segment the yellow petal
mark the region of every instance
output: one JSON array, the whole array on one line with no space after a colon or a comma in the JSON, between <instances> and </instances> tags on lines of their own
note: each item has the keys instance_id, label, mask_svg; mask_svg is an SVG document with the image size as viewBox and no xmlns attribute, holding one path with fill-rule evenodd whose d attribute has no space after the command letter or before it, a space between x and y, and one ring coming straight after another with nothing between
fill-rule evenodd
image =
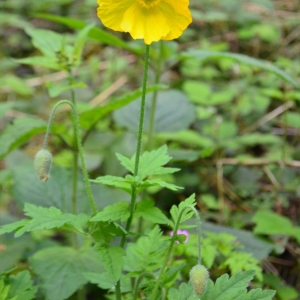
<instances>
[{"instance_id":1,"label":"yellow petal","mask_svg":"<svg viewBox=\"0 0 300 300\"><path fill-rule=\"evenodd\" d=\"M129 32L134 39L144 39L146 44L150 44L155 41L164 40L170 40L179 37L191 22L192 20L191 14L188 8L189 4L189 0L155 0L151 1L147 0L97 0L99 5L97 12L98 16L106 27L118 31Z\"/></svg>"},{"instance_id":2,"label":"yellow petal","mask_svg":"<svg viewBox=\"0 0 300 300\"><path fill-rule=\"evenodd\" d=\"M122 24L121 25L122 31L129 32L134 39L144 39L146 44L150 44L155 41L159 41L161 39L170 32L170 28L164 14L161 10L158 5L150 8L146 8L142 6L137 2L133 5L125 12Z\"/></svg>"},{"instance_id":3,"label":"yellow petal","mask_svg":"<svg viewBox=\"0 0 300 300\"><path fill-rule=\"evenodd\" d=\"M163 12L170 28L170 30L167 35L162 39L166 40L170 40L175 39L182 35L183 32L192 21L192 17L190 12L188 8L189 2L188 0L177 0L175 5L173 0L162 0L158 5Z\"/></svg>"},{"instance_id":4,"label":"yellow petal","mask_svg":"<svg viewBox=\"0 0 300 300\"><path fill-rule=\"evenodd\" d=\"M128 9L137 1L135 0L97 0L99 6L97 10L97 14L98 16L101 20L104 26L105 26L116 31L125 31L121 29L121 24L123 20L123 17L127 9Z\"/></svg>"}]
</instances>

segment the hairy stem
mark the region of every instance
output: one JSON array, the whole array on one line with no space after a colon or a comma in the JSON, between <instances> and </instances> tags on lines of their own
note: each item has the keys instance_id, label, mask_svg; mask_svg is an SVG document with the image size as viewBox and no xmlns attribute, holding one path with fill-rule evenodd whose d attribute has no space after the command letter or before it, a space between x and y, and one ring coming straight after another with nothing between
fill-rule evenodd
<instances>
[{"instance_id":1,"label":"hairy stem","mask_svg":"<svg viewBox=\"0 0 300 300\"><path fill-rule=\"evenodd\" d=\"M153 138L155 127L155 114L157 102L157 97L158 91L154 91L153 93L151 106L150 121L149 129L148 133L148 137L147 150L149 151L152 149L153 145ZM163 45L163 41L159 41L159 57L157 62L157 66L155 70L155 80L154 84L158 84L160 80L161 71L162 67L162 55Z\"/></svg>"},{"instance_id":2,"label":"hairy stem","mask_svg":"<svg viewBox=\"0 0 300 300\"><path fill-rule=\"evenodd\" d=\"M143 78L142 95L140 112L139 125L137 143L135 160L134 177L138 175L139 163L140 156L141 150L142 138L144 122L145 109L146 91L148 74L149 58L150 46L146 44L145 62Z\"/></svg>"},{"instance_id":3,"label":"hairy stem","mask_svg":"<svg viewBox=\"0 0 300 300\"><path fill-rule=\"evenodd\" d=\"M137 142L136 152L135 157L134 176L135 180L138 174L142 140L144 121L145 110L146 92L148 74L149 58L150 46L146 44L145 58L143 78L142 91L141 106L140 111L139 124ZM130 216L127 221L126 226L127 233L130 229L132 221L136 203L137 193L137 185L133 183L132 188L131 198L130 211ZM121 292L120 279L116 286L116 300L121 300ZM127 235L124 235L119 245L123 248L126 242Z\"/></svg>"},{"instance_id":4,"label":"hairy stem","mask_svg":"<svg viewBox=\"0 0 300 300\"><path fill-rule=\"evenodd\" d=\"M185 209L190 209L194 210L194 212L198 212L191 206L185 206L180 212L177 220L176 221L174 229L174 233L171 239L171 240L166 256L159 274L158 279L157 279L151 295L150 300L155 300L156 296L160 283L161 282L166 268L168 263L176 240L178 228L179 228L181 218L183 213ZM201 229L200 231L198 227L199 232L198 233L198 242L201 243ZM201 250L199 251L198 249L198 261L201 261ZM200 222L199 224L198 222L198 226L201 226ZM199 218L198 221L200 220L198 213L197 214Z\"/></svg>"},{"instance_id":5,"label":"hairy stem","mask_svg":"<svg viewBox=\"0 0 300 300\"><path fill-rule=\"evenodd\" d=\"M195 216L197 220L197 228L198 246L198 264L200 265L202 262L202 234L201 219L199 214L197 210L191 205L187 206L194 211Z\"/></svg>"},{"instance_id":6,"label":"hairy stem","mask_svg":"<svg viewBox=\"0 0 300 300\"><path fill-rule=\"evenodd\" d=\"M75 136L76 138L79 155L81 161L83 176L84 176L85 186L88 197L93 213L97 212L96 204L92 194L85 162L84 158L82 145L81 142L81 134L79 126L79 122L77 110L75 106L71 101L65 100L61 100L54 106L51 112L48 123L47 128L43 149L46 149L46 145L47 146L52 123L55 112L58 107L63 104L69 104L72 109L72 114L75 121L74 124Z\"/></svg>"},{"instance_id":7,"label":"hairy stem","mask_svg":"<svg viewBox=\"0 0 300 300\"><path fill-rule=\"evenodd\" d=\"M76 135L76 131L75 126L76 128L75 122L76 122L73 116L74 137L73 154L73 171L72 190L72 213L75 214L76 214L77 210L77 192L78 172L78 150L76 144L76 138L75 133ZM73 89L71 89L71 101L74 106L75 106L75 94ZM69 83L71 86L72 81L70 77Z\"/></svg>"}]
</instances>

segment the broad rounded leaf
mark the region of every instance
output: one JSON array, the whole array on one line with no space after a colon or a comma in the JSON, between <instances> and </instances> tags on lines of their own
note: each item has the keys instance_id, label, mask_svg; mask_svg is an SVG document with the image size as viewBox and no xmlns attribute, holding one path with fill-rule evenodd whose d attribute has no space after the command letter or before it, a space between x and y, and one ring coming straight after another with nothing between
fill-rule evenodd
<instances>
[{"instance_id":1,"label":"broad rounded leaf","mask_svg":"<svg viewBox=\"0 0 300 300\"><path fill-rule=\"evenodd\" d=\"M190 49L181 55L182 58L187 59L192 58L196 59L200 61L209 59L214 60L225 58L230 58L241 63L247 64L247 65L260 68L268 72L274 73L278 77L295 86L298 87L297 82L288 74L286 72L267 61L250 57L246 55L227 52L210 51L206 50L200 50Z\"/></svg>"},{"instance_id":2,"label":"broad rounded leaf","mask_svg":"<svg viewBox=\"0 0 300 300\"><path fill-rule=\"evenodd\" d=\"M274 212L265 210L265 211L261 210L263 211L259 211L254 215L253 220L256 224L254 232L258 234L276 235L280 235L280 234L294 237L300 242L300 226L293 226L292 222L286 217L279 215Z\"/></svg>"},{"instance_id":3,"label":"broad rounded leaf","mask_svg":"<svg viewBox=\"0 0 300 300\"><path fill-rule=\"evenodd\" d=\"M196 115L195 109L184 94L175 90L171 90L165 91L158 92L156 109L155 114L155 132L176 132L182 130L187 129L195 119ZM117 124L130 130L131 131L137 131L139 122L140 104L140 100L131 103L125 107L122 108L114 113L114 118ZM152 100L153 95L149 94L146 99L144 129L149 131Z\"/></svg>"},{"instance_id":4,"label":"broad rounded leaf","mask_svg":"<svg viewBox=\"0 0 300 300\"><path fill-rule=\"evenodd\" d=\"M0 159L7 155L10 152L29 140L32 137L40 133L45 131L46 127L46 123L44 121L34 118L24 117L14 120L12 124L8 125L0 135Z\"/></svg>"},{"instance_id":5,"label":"broad rounded leaf","mask_svg":"<svg viewBox=\"0 0 300 300\"><path fill-rule=\"evenodd\" d=\"M21 207L26 203L33 204L39 206L48 207L53 206L60 209L63 213L72 212L72 174L71 170L62 168L55 166L52 167L49 180L45 183L40 181L35 173L32 163L32 166L25 165L14 170L14 183L13 192L14 198ZM77 209L77 213L89 213L91 210L87 196L84 183L84 182L80 173L78 176L78 181L77 198L79 199Z\"/></svg>"},{"instance_id":6,"label":"broad rounded leaf","mask_svg":"<svg viewBox=\"0 0 300 300\"><path fill-rule=\"evenodd\" d=\"M104 106L97 107L93 107L85 111L80 114L80 126L84 128L88 129L94 126L101 118L110 113L138 99L142 94L142 90L141 88L121 96L120 98L112 99L109 103ZM147 87L146 92L147 93L165 89L165 85L155 85Z\"/></svg>"},{"instance_id":7,"label":"broad rounded leaf","mask_svg":"<svg viewBox=\"0 0 300 300\"><path fill-rule=\"evenodd\" d=\"M85 272L99 272L103 271L99 254L92 249L88 248L78 250L67 247L52 247L38 251L30 260L31 264L35 273L39 276L42 282L42 288L46 295L45 299L50 300L62 300L68 298L88 281L83 274Z\"/></svg>"}]
</instances>

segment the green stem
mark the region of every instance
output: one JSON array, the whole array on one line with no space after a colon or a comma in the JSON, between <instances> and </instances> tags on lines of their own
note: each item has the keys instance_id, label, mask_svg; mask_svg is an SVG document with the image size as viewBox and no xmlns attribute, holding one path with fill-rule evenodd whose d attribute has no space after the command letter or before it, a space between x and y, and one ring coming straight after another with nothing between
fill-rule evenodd
<instances>
[{"instance_id":1,"label":"green stem","mask_svg":"<svg viewBox=\"0 0 300 300\"><path fill-rule=\"evenodd\" d=\"M73 180L72 187L73 185L72 194L72 213L75 214L77 213L77 191L78 173L78 153L77 149L74 149L73 154Z\"/></svg>"},{"instance_id":2,"label":"green stem","mask_svg":"<svg viewBox=\"0 0 300 300\"><path fill-rule=\"evenodd\" d=\"M158 278L154 287L151 295L150 300L154 300L156 297L156 293L159 287L160 282L164 273L165 269L167 266L169 259L169 258L171 255L174 244L176 240L176 233L177 233L180 222L181 215L180 215L176 224L175 225L173 237L172 236L171 240L166 256L159 274Z\"/></svg>"},{"instance_id":3,"label":"green stem","mask_svg":"<svg viewBox=\"0 0 300 300\"><path fill-rule=\"evenodd\" d=\"M127 221L125 229L127 233L130 229L131 225L135 208L135 206L137 195L137 188L135 184L132 188L131 201L130 212L130 216ZM120 243L120 246L123 248L125 244L126 240L126 235L123 235L122 239Z\"/></svg>"},{"instance_id":4,"label":"green stem","mask_svg":"<svg viewBox=\"0 0 300 300\"><path fill-rule=\"evenodd\" d=\"M119 280L116 285L116 298L117 300L121 300L122 298L121 289L120 280Z\"/></svg>"},{"instance_id":5,"label":"green stem","mask_svg":"<svg viewBox=\"0 0 300 300\"><path fill-rule=\"evenodd\" d=\"M155 277L153 273L148 272L141 274L136 280L136 282L134 286L133 293L133 295L132 300L136 300L137 298L139 287L139 286L142 281L142 280L145 276L149 276L153 277L154 281L155 279Z\"/></svg>"},{"instance_id":6,"label":"green stem","mask_svg":"<svg viewBox=\"0 0 300 300\"><path fill-rule=\"evenodd\" d=\"M199 216L196 210L191 206L187 206L183 208L179 214L178 218L176 221L175 226L173 231L174 233L171 239L171 241L164 261L157 280L152 292L150 299L150 300L154 300L156 298L156 294L163 276L169 260L176 240L178 228L179 228L181 218L183 213L185 209L193 209L197 214ZM201 250L199 251L198 249L198 261L201 261ZM198 234L198 242L201 243L201 236L202 235ZM198 228L199 232L200 233L201 233L201 229ZM200 222L199 224L198 222L198 227L200 223L200 227L201 226Z\"/></svg>"},{"instance_id":7,"label":"green stem","mask_svg":"<svg viewBox=\"0 0 300 300\"><path fill-rule=\"evenodd\" d=\"M74 140L73 153L73 173L72 192L72 213L75 214L76 214L77 210L77 192L78 172L78 149L76 149L76 136ZM74 106L75 106L75 94L73 89L71 89L71 101ZM75 136L76 127L75 124L76 122L73 116L74 135ZM72 82L72 78L69 79L69 83L71 86Z\"/></svg>"},{"instance_id":8,"label":"green stem","mask_svg":"<svg viewBox=\"0 0 300 300\"><path fill-rule=\"evenodd\" d=\"M135 181L138 174L141 149L143 131L144 121L145 110L146 92L148 74L150 46L146 45L145 56L145 60L143 78L142 91L141 106L140 110L139 125L136 151L135 158L134 174ZM125 229L129 232L131 225L135 208L137 195L137 185L133 183L132 188L131 198L130 211L130 216L127 221ZM116 300L121 300L121 290L120 279L116 285ZM123 248L126 242L127 235L124 235L119 245Z\"/></svg>"},{"instance_id":9,"label":"green stem","mask_svg":"<svg viewBox=\"0 0 300 300\"><path fill-rule=\"evenodd\" d=\"M200 216L198 212L194 207L190 205L189 207L194 211L197 221L197 227L198 245L198 264L200 265L202 262L202 233L201 220Z\"/></svg>"},{"instance_id":10,"label":"green stem","mask_svg":"<svg viewBox=\"0 0 300 300\"><path fill-rule=\"evenodd\" d=\"M81 134L79 126L79 122L77 110L74 104L71 102L67 100L61 100L54 106L51 112L49 119L46 133L44 143L43 149L46 149L46 145L47 146L52 123L55 112L58 107L63 104L69 104L72 109L72 114L75 121L74 124L75 135L80 159L81 160L82 170L84 178L86 190L91 207L94 213L98 212L97 211L96 204L92 194L87 171L84 158L82 145L81 142Z\"/></svg>"},{"instance_id":11,"label":"green stem","mask_svg":"<svg viewBox=\"0 0 300 300\"><path fill-rule=\"evenodd\" d=\"M287 119L288 111L290 110L286 109L285 110L283 115L284 123L284 128L283 141L282 146L281 159L284 161L286 158L286 149L287 133ZM284 99L284 103L286 104L287 102L285 98Z\"/></svg>"},{"instance_id":12,"label":"green stem","mask_svg":"<svg viewBox=\"0 0 300 300\"><path fill-rule=\"evenodd\" d=\"M157 97L158 91L154 91L152 99L151 109L150 118L150 123L149 127L148 136L147 150L151 150L153 146L153 140L155 121L155 114L157 102ZM155 84L158 84L160 80L161 71L162 67L162 51L163 41L160 41L159 44L160 44L159 53L159 58L157 63L157 67L155 71Z\"/></svg>"},{"instance_id":13,"label":"green stem","mask_svg":"<svg viewBox=\"0 0 300 300\"><path fill-rule=\"evenodd\" d=\"M85 298L85 291L84 287L80 289L77 291L77 300L85 300L86 296Z\"/></svg>"},{"instance_id":14,"label":"green stem","mask_svg":"<svg viewBox=\"0 0 300 300\"><path fill-rule=\"evenodd\" d=\"M138 174L139 162L141 150L142 138L144 122L145 109L146 91L148 74L149 58L150 46L146 44L145 62L143 78L142 94L141 105L139 123L139 128L138 133L137 144L135 160L134 176L135 178Z\"/></svg>"}]
</instances>

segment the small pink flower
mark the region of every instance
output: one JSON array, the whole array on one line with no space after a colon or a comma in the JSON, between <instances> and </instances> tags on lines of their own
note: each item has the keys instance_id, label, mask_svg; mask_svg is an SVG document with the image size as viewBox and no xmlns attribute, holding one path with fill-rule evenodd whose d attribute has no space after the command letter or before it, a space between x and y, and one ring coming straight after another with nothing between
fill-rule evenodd
<instances>
[{"instance_id":1,"label":"small pink flower","mask_svg":"<svg viewBox=\"0 0 300 300\"><path fill-rule=\"evenodd\" d=\"M189 234L188 231L184 230L179 230L181 229L177 230L177 235L182 234L186 236L186 238L184 242L185 243L189 242L188 241ZM171 238L173 236L174 234L174 233L172 230L170 233ZM180 243L177 239L176 243L178 244Z\"/></svg>"}]
</instances>

